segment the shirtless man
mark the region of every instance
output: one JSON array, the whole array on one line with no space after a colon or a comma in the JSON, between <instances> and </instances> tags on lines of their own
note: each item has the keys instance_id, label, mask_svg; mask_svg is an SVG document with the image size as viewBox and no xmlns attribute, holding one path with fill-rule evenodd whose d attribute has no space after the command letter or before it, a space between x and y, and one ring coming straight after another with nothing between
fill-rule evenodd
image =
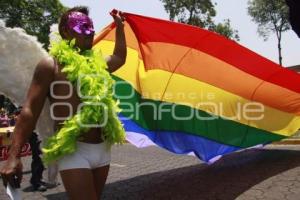
<instances>
[{"instance_id":1,"label":"shirtless man","mask_svg":"<svg viewBox=\"0 0 300 200\"><path fill-rule=\"evenodd\" d=\"M12 145L9 154L9 158L1 170L1 174L5 185L8 183L13 187L17 187L21 181L22 177L22 164L19 156L21 149L32 133L45 101L48 97L52 105L59 102L69 103L74 111L77 111L77 106L81 103L75 88L72 90L74 91L68 99L56 99L55 96L63 96L70 93L68 84L56 84L52 85L54 95L50 93L51 84L57 81L67 81L65 74L61 72L62 66L53 58L49 57L40 61L35 70L32 82L28 91L26 100L14 130ZM88 199L90 200L99 199L107 177L109 169L110 155L110 149L104 148L105 142L101 141L101 128L91 128L88 132L83 134L78 140L78 150L73 154L67 155L58 162L63 183L70 199ZM88 16L88 9L85 7L76 7L69 10L62 15L59 26L60 35L67 40L75 39L75 45L82 50L92 49L94 33L87 35L80 34L68 26L68 21L70 17L70 13L79 12L79 14ZM124 31L123 17L120 12L110 13L113 17L116 25L116 41L113 55L109 56L106 60L109 72L115 71L125 63L126 57L126 43ZM69 116L69 108L65 106L53 106L53 113L56 118ZM90 160L86 160L78 151L88 154L92 152L95 159L100 161L92 166ZM56 129L60 128L59 124L61 121L55 121Z\"/></svg>"}]
</instances>

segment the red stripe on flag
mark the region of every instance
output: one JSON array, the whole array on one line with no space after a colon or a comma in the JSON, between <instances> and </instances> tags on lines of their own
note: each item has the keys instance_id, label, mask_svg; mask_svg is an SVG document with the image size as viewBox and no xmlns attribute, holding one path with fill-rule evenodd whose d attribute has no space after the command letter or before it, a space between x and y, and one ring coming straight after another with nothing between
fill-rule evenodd
<instances>
[{"instance_id":1,"label":"red stripe on flag","mask_svg":"<svg viewBox=\"0 0 300 200\"><path fill-rule=\"evenodd\" d=\"M168 21L154 18L147 17L126 13L126 19L130 25L139 41L145 44L149 42L160 42L176 44L196 49L226 62L245 72L264 80L289 89L296 92L300 93L300 77L297 73L284 68L269 60L244 47L231 40L212 32L196 27L192 26Z\"/></svg>"}]
</instances>

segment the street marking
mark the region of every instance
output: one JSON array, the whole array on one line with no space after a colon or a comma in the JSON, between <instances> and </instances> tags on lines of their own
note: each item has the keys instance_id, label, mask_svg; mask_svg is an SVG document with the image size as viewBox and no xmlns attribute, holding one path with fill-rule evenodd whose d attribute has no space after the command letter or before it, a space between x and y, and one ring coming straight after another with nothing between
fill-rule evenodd
<instances>
[{"instance_id":1,"label":"street marking","mask_svg":"<svg viewBox=\"0 0 300 200\"><path fill-rule=\"evenodd\" d=\"M118 167L123 168L121 167L126 167L126 165L123 165L115 163L111 163L110 165L114 167Z\"/></svg>"}]
</instances>

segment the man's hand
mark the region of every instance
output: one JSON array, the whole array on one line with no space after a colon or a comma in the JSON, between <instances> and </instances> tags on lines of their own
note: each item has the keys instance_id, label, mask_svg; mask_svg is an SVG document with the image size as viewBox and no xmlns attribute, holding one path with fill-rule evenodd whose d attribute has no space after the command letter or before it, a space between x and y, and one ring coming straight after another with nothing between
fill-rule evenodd
<instances>
[{"instance_id":1,"label":"man's hand","mask_svg":"<svg viewBox=\"0 0 300 200\"><path fill-rule=\"evenodd\" d=\"M108 67L108 71L111 73L119 69L126 61L127 51L126 44L126 40L124 30L124 22L125 18L122 12L120 11L114 10L110 12L111 15L114 19L116 26L116 33L115 46L113 54L106 58L106 60Z\"/></svg>"},{"instance_id":2,"label":"man's hand","mask_svg":"<svg viewBox=\"0 0 300 200\"><path fill-rule=\"evenodd\" d=\"M6 162L0 171L4 186L7 187L8 182L13 188L19 188L22 178L22 172L23 166L21 161L20 158L11 156Z\"/></svg>"},{"instance_id":3,"label":"man's hand","mask_svg":"<svg viewBox=\"0 0 300 200\"><path fill-rule=\"evenodd\" d=\"M122 12L114 9L114 10L111 11L110 14L113 18L117 28L120 27L122 28L124 25L125 18Z\"/></svg>"}]
</instances>

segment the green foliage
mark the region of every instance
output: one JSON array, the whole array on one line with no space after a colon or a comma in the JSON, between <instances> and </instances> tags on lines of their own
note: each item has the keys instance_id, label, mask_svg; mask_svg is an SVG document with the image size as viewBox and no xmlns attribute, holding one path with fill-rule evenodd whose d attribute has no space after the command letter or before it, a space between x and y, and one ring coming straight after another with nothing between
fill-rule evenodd
<instances>
[{"instance_id":1,"label":"green foliage","mask_svg":"<svg viewBox=\"0 0 300 200\"><path fill-rule=\"evenodd\" d=\"M207 27L211 25L212 23L212 19L216 14L216 12L213 5L210 0L161 0L164 4L165 9L169 15L170 20L193 25L203 27Z\"/></svg>"},{"instance_id":2,"label":"green foliage","mask_svg":"<svg viewBox=\"0 0 300 200\"><path fill-rule=\"evenodd\" d=\"M282 64L281 51L281 42L282 32L286 31L290 29L289 18L289 13L288 8L284 0L248 0L248 13L252 18L253 21L258 24L258 34L266 40L267 40L271 32L275 32L278 40L279 58L279 63Z\"/></svg>"},{"instance_id":3,"label":"green foliage","mask_svg":"<svg viewBox=\"0 0 300 200\"><path fill-rule=\"evenodd\" d=\"M238 36L238 31L231 28L230 20L229 19L225 19L223 23L214 24L212 28L211 26L209 29L218 33L228 38L235 39L233 40L239 41L240 39L239 34Z\"/></svg>"},{"instance_id":4,"label":"green foliage","mask_svg":"<svg viewBox=\"0 0 300 200\"><path fill-rule=\"evenodd\" d=\"M215 24L212 18L216 16L216 11L214 7L215 5L209 0L159 0L163 2L165 10L169 14L169 18L171 21L175 21L196 26L208 29L214 31L223 35L228 38L239 40L238 32L232 29L230 23L229 19L224 20L224 23Z\"/></svg>"},{"instance_id":5,"label":"green foliage","mask_svg":"<svg viewBox=\"0 0 300 200\"><path fill-rule=\"evenodd\" d=\"M48 37L50 30L50 26L55 23L57 23L60 16L66 9L60 2L59 0L50 0L52 1L46 0L1 0L0 9L0 18L5 19L7 27L20 27L24 29L28 34L37 36L38 40L43 43L45 48L48 48L49 42L49 37Z\"/></svg>"},{"instance_id":6,"label":"green foliage","mask_svg":"<svg viewBox=\"0 0 300 200\"><path fill-rule=\"evenodd\" d=\"M270 32L282 32L286 31L290 29L290 27L288 19L288 8L285 2L285 0L250 0L248 3L248 13L252 18L253 21L258 24L258 31L259 35L263 37L266 40L270 34Z\"/></svg>"}]
</instances>

